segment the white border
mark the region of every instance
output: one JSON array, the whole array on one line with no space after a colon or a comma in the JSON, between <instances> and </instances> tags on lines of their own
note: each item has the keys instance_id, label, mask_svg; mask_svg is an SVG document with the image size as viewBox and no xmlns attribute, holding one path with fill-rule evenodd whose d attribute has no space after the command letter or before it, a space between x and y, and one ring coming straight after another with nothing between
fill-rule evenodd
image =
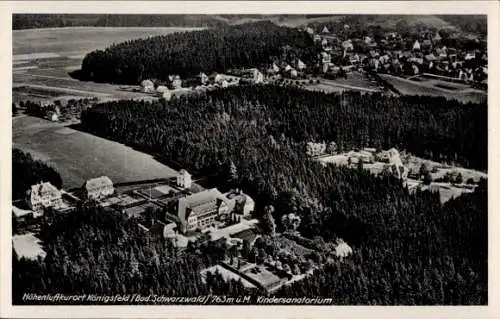
<instances>
[{"instance_id":1,"label":"white border","mask_svg":"<svg viewBox=\"0 0 500 319\"><path fill-rule=\"evenodd\" d=\"M499 118L499 67L499 6L497 1L354 1L329 2L281 1L246 2L224 1L219 2L207 1L192 2L128 1L23 1L21 2L0 2L0 40L2 45L0 51L1 68L3 72L1 89L2 101L0 144L4 147L0 161L0 202L1 206L0 229L0 301L0 317L5 318L21 317L26 318L44 317L49 318L73 317L78 318L100 317L105 318L149 318L153 317L182 318L232 318L236 317L255 318L417 318L423 317L440 318L500 318L500 313L496 302L500 297L498 288L500 281L497 269L499 257L497 247L499 227L499 218L494 212L498 204L495 187L498 179L497 163L500 153L493 143L498 138L498 123L494 120ZM11 224L10 219L11 155L11 143L12 139L10 106L11 102L12 62L11 13L148 13L235 14L239 13L256 14L438 14L488 14L489 96L489 203L489 306L465 307L447 307L439 306L409 307L397 306L393 307L287 306L75 306L11 306Z\"/></svg>"}]
</instances>

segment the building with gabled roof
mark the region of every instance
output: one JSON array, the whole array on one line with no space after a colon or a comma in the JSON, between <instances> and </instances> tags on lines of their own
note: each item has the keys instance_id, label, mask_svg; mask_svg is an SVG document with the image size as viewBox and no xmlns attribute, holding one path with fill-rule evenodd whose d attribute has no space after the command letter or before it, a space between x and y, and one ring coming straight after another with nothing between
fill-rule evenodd
<instances>
[{"instance_id":1,"label":"building with gabled roof","mask_svg":"<svg viewBox=\"0 0 500 319\"><path fill-rule=\"evenodd\" d=\"M179 172L179 173L176 178L177 186L183 188L187 189L191 188L192 184L192 175L188 173L185 169L181 169Z\"/></svg>"},{"instance_id":2,"label":"building with gabled roof","mask_svg":"<svg viewBox=\"0 0 500 319\"><path fill-rule=\"evenodd\" d=\"M89 199L100 199L111 195L114 193L114 189L113 184L110 178L106 176L102 176L87 180L82 187L84 198Z\"/></svg>"},{"instance_id":3,"label":"building with gabled roof","mask_svg":"<svg viewBox=\"0 0 500 319\"><path fill-rule=\"evenodd\" d=\"M49 182L42 182L31 186L31 188L27 193L26 203L33 211L37 212L41 211L45 208L50 208L48 207L57 208L62 206L62 195L60 191L54 186Z\"/></svg>"},{"instance_id":4,"label":"building with gabled roof","mask_svg":"<svg viewBox=\"0 0 500 319\"><path fill-rule=\"evenodd\" d=\"M180 231L184 233L198 230L202 230L215 225L221 220L225 218L228 213L228 206L224 200L224 196L215 188L202 191L179 199L178 204L177 216L180 222Z\"/></svg>"}]
</instances>

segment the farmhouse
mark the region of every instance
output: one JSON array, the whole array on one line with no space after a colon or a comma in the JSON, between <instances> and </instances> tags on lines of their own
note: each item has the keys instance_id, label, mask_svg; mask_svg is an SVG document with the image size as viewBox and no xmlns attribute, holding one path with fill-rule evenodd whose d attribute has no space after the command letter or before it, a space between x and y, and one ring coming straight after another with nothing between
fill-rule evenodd
<instances>
[{"instance_id":1,"label":"farmhouse","mask_svg":"<svg viewBox=\"0 0 500 319\"><path fill-rule=\"evenodd\" d=\"M110 178L106 176L101 176L101 177L90 179L83 184L83 190L84 198L89 199L100 199L112 195L114 192L113 184Z\"/></svg>"},{"instance_id":2,"label":"farmhouse","mask_svg":"<svg viewBox=\"0 0 500 319\"><path fill-rule=\"evenodd\" d=\"M32 190L29 190L27 195L26 201L29 207L34 211L41 211L45 208L51 207L56 208L62 206L62 196L60 191L54 186L48 182L44 182L30 186Z\"/></svg>"},{"instance_id":3,"label":"farmhouse","mask_svg":"<svg viewBox=\"0 0 500 319\"><path fill-rule=\"evenodd\" d=\"M179 199L177 215L181 225L181 232L185 233L199 230L203 230L218 223L219 218L224 219L228 212L228 207L223 199L223 195L215 188L207 190L184 197Z\"/></svg>"}]
</instances>

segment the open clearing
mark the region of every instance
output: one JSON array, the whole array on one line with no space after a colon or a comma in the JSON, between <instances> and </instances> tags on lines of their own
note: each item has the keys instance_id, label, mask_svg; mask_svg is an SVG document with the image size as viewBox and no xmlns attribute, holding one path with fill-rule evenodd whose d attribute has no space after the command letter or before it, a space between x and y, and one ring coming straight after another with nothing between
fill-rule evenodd
<instances>
[{"instance_id":1,"label":"open clearing","mask_svg":"<svg viewBox=\"0 0 500 319\"><path fill-rule=\"evenodd\" d=\"M379 76L393 86L404 95L418 95L441 96L450 99L456 99L464 103L471 102L479 103L487 100L487 93L462 84L453 83L449 83L441 80L418 77L417 80L413 80L386 74L379 74Z\"/></svg>"},{"instance_id":2,"label":"open clearing","mask_svg":"<svg viewBox=\"0 0 500 319\"><path fill-rule=\"evenodd\" d=\"M160 178L168 178L176 175L176 171L156 161L153 157L118 143L65 127L61 124L55 123L42 119L29 116L25 116L13 119L13 147L31 153L33 157L44 161L55 168L63 178L63 187L69 189L79 187L88 179L103 175L107 175L114 182L122 182Z\"/></svg>"},{"instance_id":3,"label":"open clearing","mask_svg":"<svg viewBox=\"0 0 500 319\"><path fill-rule=\"evenodd\" d=\"M150 99L151 96L138 92L132 92L124 90L118 85L104 84L78 81L70 77L69 72L79 69L85 54L97 49L103 49L113 44L135 39L201 29L199 28L184 28L176 27L152 28L132 27L128 28L92 27L69 27L63 28L18 30L13 31L13 85L19 87L13 94L13 102L18 102L29 99L36 100L52 100L61 94L65 95L69 94L83 97L94 96L104 99L120 98L125 99L135 99L139 98ZM20 86L25 87L26 92L19 88ZM39 93L45 88L46 94Z\"/></svg>"}]
</instances>

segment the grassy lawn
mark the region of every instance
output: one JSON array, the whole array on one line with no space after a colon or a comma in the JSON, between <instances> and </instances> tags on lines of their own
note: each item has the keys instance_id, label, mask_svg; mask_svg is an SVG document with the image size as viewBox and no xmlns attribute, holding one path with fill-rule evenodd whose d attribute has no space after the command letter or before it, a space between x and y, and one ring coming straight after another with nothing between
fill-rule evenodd
<instances>
[{"instance_id":1,"label":"grassy lawn","mask_svg":"<svg viewBox=\"0 0 500 319\"><path fill-rule=\"evenodd\" d=\"M114 182L122 182L160 178L168 178L176 175L176 171L167 166L160 163L148 155L121 144L68 128L64 128L61 124L55 123L42 119L27 116L13 120L13 147L29 152L35 157L44 161L51 165L61 174L64 188L72 188L79 187L88 179L103 175L107 175Z\"/></svg>"}]
</instances>

